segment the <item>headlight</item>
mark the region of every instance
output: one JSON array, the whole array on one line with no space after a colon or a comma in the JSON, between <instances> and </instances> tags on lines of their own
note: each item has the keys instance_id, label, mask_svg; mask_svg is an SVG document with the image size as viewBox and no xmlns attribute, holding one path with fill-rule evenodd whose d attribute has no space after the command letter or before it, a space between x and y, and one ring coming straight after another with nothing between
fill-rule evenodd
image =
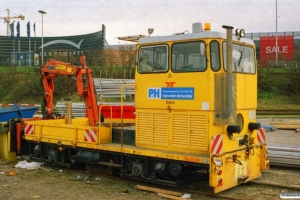
<instances>
[{"instance_id":1,"label":"headlight","mask_svg":"<svg viewBox=\"0 0 300 200\"><path fill-rule=\"evenodd\" d=\"M245 37L245 30L243 29L236 29L235 31L237 37L238 35L238 39Z\"/></svg>"},{"instance_id":2,"label":"headlight","mask_svg":"<svg viewBox=\"0 0 300 200\"><path fill-rule=\"evenodd\" d=\"M242 29L240 31L240 37L243 37L241 38L245 37L245 31L246 30Z\"/></svg>"},{"instance_id":3,"label":"headlight","mask_svg":"<svg viewBox=\"0 0 300 200\"><path fill-rule=\"evenodd\" d=\"M221 167L223 164L222 159L217 157L218 158L214 158L214 162L213 160L214 164L216 164L216 166Z\"/></svg>"}]
</instances>

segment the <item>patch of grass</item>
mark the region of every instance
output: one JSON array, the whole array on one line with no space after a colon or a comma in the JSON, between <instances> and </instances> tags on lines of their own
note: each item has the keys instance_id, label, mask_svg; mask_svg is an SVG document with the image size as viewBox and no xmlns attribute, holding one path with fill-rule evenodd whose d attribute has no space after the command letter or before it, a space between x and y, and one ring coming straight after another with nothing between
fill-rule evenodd
<instances>
[{"instance_id":1,"label":"patch of grass","mask_svg":"<svg viewBox=\"0 0 300 200\"><path fill-rule=\"evenodd\" d=\"M9 73L13 72L18 73L29 73L34 72L34 69L36 68L32 67L0 67L0 73Z\"/></svg>"},{"instance_id":2,"label":"patch of grass","mask_svg":"<svg viewBox=\"0 0 300 200\"><path fill-rule=\"evenodd\" d=\"M271 92L259 92L258 95L258 109L300 109L300 104L297 102L293 101L289 98L285 96L276 94L277 93Z\"/></svg>"}]
</instances>

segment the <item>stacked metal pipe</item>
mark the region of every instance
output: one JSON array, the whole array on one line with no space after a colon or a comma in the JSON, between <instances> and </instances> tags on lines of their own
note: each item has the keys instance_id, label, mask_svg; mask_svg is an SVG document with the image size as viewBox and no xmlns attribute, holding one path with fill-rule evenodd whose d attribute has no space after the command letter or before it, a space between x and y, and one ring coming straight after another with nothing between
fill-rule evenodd
<instances>
[{"instance_id":1,"label":"stacked metal pipe","mask_svg":"<svg viewBox=\"0 0 300 200\"><path fill-rule=\"evenodd\" d=\"M97 95L100 95L100 99L104 98L113 97L121 97L121 89L124 84L134 84L136 80L132 79L113 79L97 78L93 78L94 82L95 88ZM83 103L72 103L72 116L75 117L85 117L86 114L85 109L85 104ZM65 115L67 112L67 102L62 101L58 101L56 105L56 112L61 113L59 114ZM123 97L125 100L127 96L132 97L135 93L135 88L132 86L125 86L124 89L123 93ZM119 103L114 103L110 102L106 103L107 102L102 102L102 104L117 105L121 104ZM132 103L126 103L126 105L132 105ZM98 105L100 104L99 102Z\"/></svg>"},{"instance_id":2,"label":"stacked metal pipe","mask_svg":"<svg viewBox=\"0 0 300 200\"><path fill-rule=\"evenodd\" d=\"M100 95L100 99L110 97L121 97L121 87L125 84L134 84L136 80L132 79L111 79L97 78L93 78L96 90L96 93ZM125 100L126 96L131 96L135 94L135 91L133 86L125 86L123 92L124 98Z\"/></svg>"},{"instance_id":3,"label":"stacked metal pipe","mask_svg":"<svg viewBox=\"0 0 300 200\"><path fill-rule=\"evenodd\" d=\"M298 147L277 146L276 146L268 146L268 153L270 161L270 165L273 166L277 166L296 167L300 167L300 148Z\"/></svg>"}]
</instances>

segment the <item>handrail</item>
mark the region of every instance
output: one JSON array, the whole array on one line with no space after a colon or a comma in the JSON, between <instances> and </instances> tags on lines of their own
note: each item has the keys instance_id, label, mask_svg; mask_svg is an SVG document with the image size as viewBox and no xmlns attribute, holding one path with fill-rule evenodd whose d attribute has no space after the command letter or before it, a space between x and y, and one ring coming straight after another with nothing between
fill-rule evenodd
<instances>
[{"instance_id":1,"label":"handrail","mask_svg":"<svg viewBox=\"0 0 300 200\"><path fill-rule=\"evenodd\" d=\"M123 94L124 96L123 92L125 87L127 86L131 86L135 87L135 84L123 84L123 86L121 88L121 139L120 137L121 141L121 147L120 151L121 155L121 166L125 165L124 164L124 160L123 147L124 140L123 142L123 136L124 138L123 133L124 135L123 130ZM123 170L121 167L121 177L123 174Z\"/></svg>"},{"instance_id":2,"label":"handrail","mask_svg":"<svg viewBox=\"0 0 300 200\"><path fill-rule=\"evenodd\" d=\"M121 154L123 151L123 96L124 96L123 92L125 87L127 86L131 86L135 87L135 84L123 84L121 88Z\"/></svg>"},{"instance_id":3,"label":"handrail","mask_svg":"<svg viewBox=\"0 0 300 200\"><path fill-rule=\"evenodd\" d=\"M99 120L98 125L99 123L98 130L99 128L99 133L97 137L98 138L97 145L100 140L100 132L101 128L100 130L101 118L101 111L102 107L107 106L111 107L110 108L110 119L112 119L112 106L110 105L100 105L99 108L98 112L99 114ZM112 132L112 120L110 120L110 129ZM112 140L112 134L110 134L110 143Z\"/></svg>"}]
</instances>

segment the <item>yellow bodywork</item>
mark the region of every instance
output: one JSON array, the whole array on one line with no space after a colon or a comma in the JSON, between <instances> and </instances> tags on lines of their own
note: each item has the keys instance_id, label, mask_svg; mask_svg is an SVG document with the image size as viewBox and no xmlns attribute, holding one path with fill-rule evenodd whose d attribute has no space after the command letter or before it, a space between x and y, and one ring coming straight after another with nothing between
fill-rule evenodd
<instances>
[{"instance_id":1,"label":"yellow bodywork","mask_svg":"<svg viewBox=\"0 0 300 200\"><path fill-rule=\"evenodd\" d=\"M5 160L9 163L11 162L15 162L16 160L16 153L10 151L10 134L5 126L8 123L0 123L0 155L0 159L4 159Z\"/></svg>"},{"instance_id":2,"label":"yellow bodywork","mask_svg":"<svg viewBox=\"0 0 300 200\"><path fill-rule=\"evenodd\" d=\"M120 126L121 121L113 120L108 120L112 123L105 123L97 127L89 126L89 118L83 118L79 119L72 119L72 124L66 124L66 119L44 120L30 121L24 122L28 125L33 125L33 134L25 134L25 139L38 142L43 142L76 147L90 148L95 149L132 154L146 156L151 156L159 158L171 159L185 161L190 162L203 163L208 164L208 158L206 155L188 154L189 153L184 154L176 152L168 151L160 151L152 149L142 148L132 146L128 145L124 145L113 143L112 144L111 131L112 126ZM97 133L97 137L95 142L84 141L84 130L93 130ZM126 126L126 123L132 123L132 120L124 120L124 126Z\"/></svg>"}]
</instances>

